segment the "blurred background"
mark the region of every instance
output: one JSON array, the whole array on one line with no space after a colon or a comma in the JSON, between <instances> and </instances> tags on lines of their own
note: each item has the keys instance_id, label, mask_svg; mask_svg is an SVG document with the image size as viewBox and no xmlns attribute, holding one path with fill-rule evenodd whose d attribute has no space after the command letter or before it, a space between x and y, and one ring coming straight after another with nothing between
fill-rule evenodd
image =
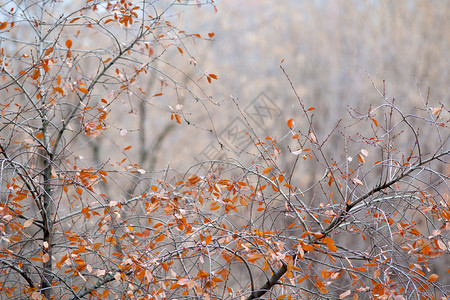
<instances>
[{"instance_id":1,"label":"blurred background","mask_svg":"<svg viewBox=\"0 0 450 300\"><path fill-rule=\"evenodd\" d=\"M191 43L190 53L207 72L217 74L218 78L205 88L206 94L211 96L211 101L204 101L204 107L193 101L183 101L183 113L201 128L211 129L213 119L215 134L190 126L175 126L164 141L167 151L152 154L158 157L151 169L164 168L169 160L174 167L182 166L206 148L209 155L200 154L200 158L212 158L212 151L217 157L217 136L226 142L233 138L224 136L228 129L247 126L246 121L235 121L242 117L231 97L235 99L242 110L251 115L257 105L270 102L271 111L261 123L252 118L247 120L261 138L271 134L281 140L287 131L286 121L292 117L301 126L300 107L287 79L280 68L281 61L296 90L307 106L316 107L314 119L317 133L327 135L340 119L350 119L349 107L367 115L370 106L374 107L385 102L379 92L385 91L387 98L393 99L405 113L426 114L424 103L427 99L428 87L430 91L428 107L437 107L441 103L449 103L450 78L449 74L450 24L450 1L291 1L287 2L216 0L217 14L212 6L202 6L196 9L183 9L174 16L185 30L204 35L210 32L216 33L211 40ZM236 141L232 146L230 142L221 155L231 156L239 154L242 160L245 153ZM187 62L188 58L175 54L173 58L187 65L185 72L196 79L197 74ZM344 148L344 139L336 136L333 142L334 150ZM156 143L154 134L149 140L149 152ZM192 136L187 129L194 132L196 145L192 145ZM176 105L173 98L163 100Z\"/></svg>"},{"instance_id":2,"label":"blurred background","mask_svg":"<svg viewBox=\"0 0 450 300\"><path fill-rule=\"evenodd\" d=\"M105 105L100 99L106 98L107 129L78 136L69 148L85 162L85 167L100 166L106 162L127 168L139 168L150 180L156 172L169 168L183 172L197 162L234 156L246 166L259 157L254 143L269 136L279 142L281 153L280 166L284 169L292 164L293 156L289 152L297 150L286 122L292 118L297 132L307 135L309 128L291 84L306 108L314 107L313 122L317 138L322 141L335 129L324 150L327 157L340 161L359 152L361 145L352 146L348 137L357 137L360 132L370 135L374 124L367 119L367 114L378 106L392 101L405 113L419 116L410 120L412 125L421 118L430 119L430 113L441 105L449 103L450 2L409 0L358 1L354 0L277 2L266 0L228 1L171 1L161 0L147 5L148 12L164 21L147 38L132 49L127 60L119 61L105 85L97 85L86 105L103 110ZM140 28L135 24L128 29L111 23L109 32L100 27L85 26L77 32L69 25L47 37L48 48L57 39L60 53L65 56L65 40L73 39L72 51L78 69L74 70L72 65L67 65L61 75L68 83L90 81L103 63L117 48L117 41L126 44ZM12 57L11 70L17 73L29 65L36 37L27 24L18 18L14 30L3 33L2 46L7 56ZM55 22L51 17L80 9L84 1L65 1L48 6L47 22ZM28 18L39 17L39 7L10 1L1 10L2 20L12 20L8 10L17 5L26 11ZM136 69L148 64L148 72L141 72L125 94L120 91L120 81L131 76ZM314 182L325 171L305 164L305 175L298 175L305 184ZM425 148L439 144L427 128L423 128L419 135ZM94 19L106 18L106 4L99 3L96 11L86 11ZM61 111L79 101L72 93L61 98ZM396 146L401 150L414 148L414 141L400 137ZM356 121L356 117L366 115L367 127L347 127ZM97 115L92 115L76 127L95 125ZM386 122L385 116L375 111L372 116L381 124ZM439 117L449 119L448 113L444 110ZM176 114L182 118L176 122Z\"/></svg>"}]
</instances>

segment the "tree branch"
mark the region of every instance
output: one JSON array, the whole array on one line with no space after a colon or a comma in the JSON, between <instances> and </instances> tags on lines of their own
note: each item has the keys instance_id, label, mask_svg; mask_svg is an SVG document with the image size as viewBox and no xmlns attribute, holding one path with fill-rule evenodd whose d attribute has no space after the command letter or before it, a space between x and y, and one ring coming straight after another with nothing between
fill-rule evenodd
<instances>
[{"instance_id":1,"label":"tree branch","mask_svg":"<svg viewBox=\"0 0 450 300\"><path fill-rule=\"evenodd\" d=\"M347 205L345 209L334 219L326 229L322 231L322 238L315 238L314 242L315 242L328 235L345 220L346 215L359 203L364 200L373 195L391 186L402 179L429 162L450 154L450 150L435 155L421 162L407 170L401 173L395 178L383 184L377 186L351 203ZM274 286L278 281L287 271L287 265L283 263L283 266L269 278L263 286L257 290L253 290L251 294L246 300L256 299L262 296ZM295 260L295 254L294 257Z\"/></svg>"}]
</instances>

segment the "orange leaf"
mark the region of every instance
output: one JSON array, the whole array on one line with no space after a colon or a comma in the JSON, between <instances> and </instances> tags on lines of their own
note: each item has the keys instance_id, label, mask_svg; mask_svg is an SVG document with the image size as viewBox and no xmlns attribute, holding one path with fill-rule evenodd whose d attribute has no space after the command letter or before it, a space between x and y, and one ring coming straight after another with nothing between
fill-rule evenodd
<instances>
[{"instance_id":1,"label":"orange leaf","mask_svg":"<svg viewBox=\"0 0 450 300\"><path fill-rule=\"evenodd\" d=\"M155 240L157 242L159 242L165 239L165 235L161 233Z\"/></svg>"},{"instance_id":2,"label":"orange leaf","mask_svg":"<svg viewBox=\"0 0 450 300\"><path fill-rule=\"evenodd\" d=\"M218 79L217 75L213 74L209 74L208 76L212 78L217 80Z\"/></svg>"},{"instance_id":3,"label":"orange leaf","mask_svg":"<svg viewBox=\"0 0 450 300\"><path fill-rule=\"evenodd\" d=\"M2 30L7 27L8 22L0 22L0 30Z\"/></svg>"},{"instance_id":4,"label":"orange leaf","mask_svg":"<svg viewBox=\"0 0 450 300\"><path fill-rule=\"evenodd\" d=\"M175 114L175 118L177 123L181 124L181 118L179 114Z\"/></svg>"},{"instance_id":5,"label":"orange leaf","mask_svg":"<svg viewBox=\"0 0 450 300\"><path fill-rule=\"evenodd\" d=\"M272 167L268 167L263 170L263 174L267 174L274 168Z\"/></svg>"},{"instance_id":6,"label":"orange leaf","mask_svg":"<svg viewBox=\"0 0 450 300\"><path fill-rule=\"evenodd\" d=\"M216 34L212 32L210 33L208 33L208 35L210 38L214 36Z\"/></svg>"},{"instance_id":7,"label":"orange leaf","mask_svg":"<svg viewBox=\"0 0 450 300\"><path fill-rule=\"evenodd\" d=\"M288 120L287 125L291 130L294 124L293 119L292 118Z\"/></svg>"},{"instance_id":8,"label":"orange leaf","mask_svg":"<svg viewBox=\"0 0 450 300\"><path fill-rule=\"evenodd\" d=\"M21 201L27 197L27 194L23 193L19 193L16 197L14 197L13 201Z\"/></svg>"},{"instance_id":9,"label":"orange leaf","mask_svg":"<svg viewBox=\"0 0 450 300\"><path fill-rule=\"evenodd\" d=\"M337 250L337 249L336 245L331 243L328 243L326 244L328 248L331 252L336 252Z\"/></svg>"},{"instance_id":10,"label":"orange leaf","mask_svg":"<svg viewBox=\"0 0 450 300\"><path fill-rule=\"evenodd\" d=\"M183 50L179 47L177 47L179 52L182 54L183 54Z\"/></svg>"},{"instance_id":11,"label":"orange leaf","mask_svg":"<svg viewBox=\"0 0 450 300\"><path fill-rule=\"evenodd\" d=\"M72 41L69 39L68 39L65 44L67 48L71 48L72 44Z\"/></svg>"},{"instance_id":12,"label":"orange leaf","mask_svg":"<svg viewBox=\"0 0 450 300\"><path fill-rule=\"evenodd\" d=\"M208 244L212 241L212 236L210 235L205 238L205 243Z\"/></svg>"},{"instance_id":13,"label":"orange leaf","mask_svg":"<svg viewBox=\"0 0 450 300\"><path fill-rule=\"evenodd\" d=\"M60 87L55 87L54 89L55 91L60 93L63 94L64 94L64 92L62 88Z\"/></svg>"},{"instance_id":14,"label":"orange leaf","mask_svg":"<svg viewBox=\"0 0 450 300\"><path fill-rule=\"evenodd\" d=\"M254 262L259 259L265 256L263 255L265 254L258 253L255 253L251 254L249 257L248 255L247 261L251 263Z\"/></svg>"},{"instance_id":15,"label":"orange leaf","mask_svg":"<svg viewBox=\"0 0 450 300\"><path fill-rule=\"evenodd\" d=\"M302 244L301 246L304 251L310 251L314 250L314 247L312 245L306 244Z\"/></svg>"},{"instance_id":16,"label":"orange leaf","mask_svg":"<svg viewBox=\"0 0 450 300\"><path fill-rule=\"evenodd\" d=\"M314 232L310 233L312 235L316 238L322 238L323 236L323 234L318 232Z\"/></svg>"},{"instance_id":17,"label":"orange leaf","mask_svg":"<svg viewBox=\"0 0 450 300\"><path fill-rule=\"evenodd\" d=\"M435 282L439 277L437 274L433 274L429 276L428 281L433 282Z\"/></svg>"},{"instance_id":18,"label":"orange leaf","mask_svg":"<svg viewBox=\"0 0 450 300\"><path fill-rule=\"evenodd\" d=\"M44 55L45 56L46 56L53 52L53 47L48 48L45 52Z\"/></svg>"},{"instance_id":19,"label":"orange leaf","mask_svg":"<svg viewBox=\"0 0 450 300\"><path fill-rule=\"evenodd\" d=\"M339 295L339 299L343 299L350 295L351 294L351 290L347 290L347 291Z\"/></svg>"},{"instance_id":20,"label":"orange leaf","mask_svg":"<svg viewBox=\"0 0 450 300\"><path fill-rule=\"evenodd\" d=\"M78 87L79 91L85 94L88 93L88 89L80 87L79 88Z\"/></svg>"},{"instance_id":21,"label":"orange leaf","mask_svg":"<svg viewBox=\"0 0 450 300\"><path fill-rule=\"evenodd\" d=\"M42 256L42 261L45 263L49 261L49 255L50 254L46 253Z\"/></svg>"},{"instance_id":22,"label":"orange leaf","mask_svg":"<svg viewBox=\"0 0 450 300\"><path fill-rule=\"evenodd\" d=\"M76 191L79 195L82 195L83 190L81 189L83 188L78 187L77 186Z\"/></svg>"},{"instance_id":23,"label":"orange leaf","mask_svg":"<svg viewBox=\"0 0 450 300\"><path fill-rule=\"evenodd\" d=\"M442 110L442 107L437 107L432 109L432 113L435 115L439 114Z\"/></svg>"},{"instance_id":24,"label":"orange leaf","mask_svg":"<svg viewBox=\"0 0 450 300\"><path fill-rule=\"evenodd\" d=\"M38 257L31 257L30 259L34 261L42 261L42 258Z\"/></svg>"},{"instance_id":25,"label":"orange leaf","mask_svg":"<svg viewBox=\"0 0 450 300\"><path fill-rule=\"evenodd\" d=\"M36 133L36 138L40 139L41 138L43 137L43 133L41 132L37 134Z\"/></svg>"},{"instance_id":26,"label":"orange leaf","mask_svg":"<svg viewBox=\"0 0 450 300\"><path fill-rule=\"evenodd\" d=\"M365 163L364 157L360 154L358 154L358 158L361 163Z\"/></svg>"},{"instance_id":27,"label":"orange leaf","mask_svg":"<svg viewBox=\"0 0 450 300\"><path fill-rule=\"evenodd\" d=\"M411 229L407 231L410 232L412 234L417 235L415 236L420 236L420 232L416 229L415 228L411 228Z\"/></svg>"},{"instance_id":28,"label":"orange leaf","mask_svg":"<svg viewBox=\"0 0 450 300\"><path fill-rule=\"evenodd\" d=\"M124 151L131 149L132 146L130 145L126 147L125 146Z\"/></svg>"},{"instance_id":29,"label":"orange leaf","mask_svg":"<svg viewBox=\"0 0 450 300\"><path fill-rule=\"evenodd\" d=\"M36 80L39 76L39 69L34 69L32 76L31 76L33 80Z\"/></svg>"},{"instance_id":30,"label":"orange leaf","mask_svg":"<svg viewBox=\"0 0 450 300\"><path fill-rule=\"evenodd\" d=\"M166 272L167 272L169 268L168 269L168 264L163 262L161 262L161 265Z\"/></svg>"},{"instance_id":31,"label":"orange leaf","mask_svg":"<svg viewBox=\"0 0 450 300\"><path fill-rule=\"evenodd\" d=\"M267 185L261 185L258 189L258 191L264 190L265 189Z\"/></svg>"},{"instance_id":32,"label":"orange leaf","mask_svg":"<svg viewBox=\"0 0 450 300\"><path fill-rule=\"evenodd\" d=\"M23 227L26 228L30 226L31 226L34 221L34 219L32 218L24 222Z\"/></svg>"}]
</instances>

